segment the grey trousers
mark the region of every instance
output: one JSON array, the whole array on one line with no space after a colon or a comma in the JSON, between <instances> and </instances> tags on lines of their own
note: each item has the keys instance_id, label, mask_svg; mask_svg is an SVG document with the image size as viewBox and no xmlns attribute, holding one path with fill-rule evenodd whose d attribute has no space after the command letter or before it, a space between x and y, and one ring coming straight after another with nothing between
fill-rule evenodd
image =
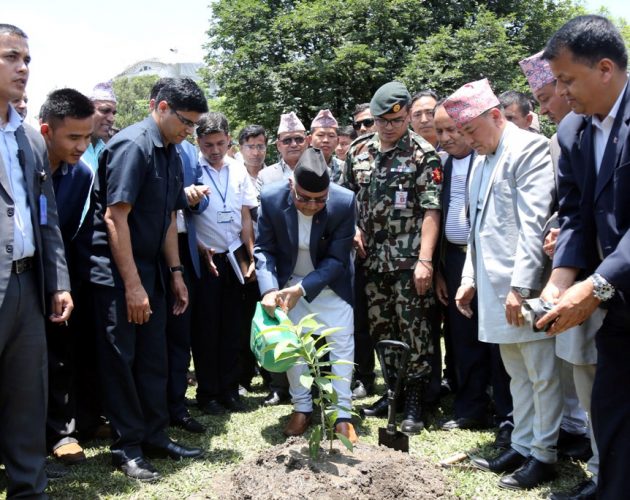
<instances>
[{"instance_id":1,"label":"grey trousers","mask_svg":"<svg viewBox=\"0 0 630 500\"><path fill-rule=\"evenodd\" d=\"M512 435L512 448L526 457L530 455L544 463L555 463L557 459L556 447L562 414L563 405L558 360L555 354L555 339L550 338L519 343L500 344L500 351L506 370L511 377L510 388L513 401L514 429Z\"/></svg>"},{"instance_id":2,"label":"grey trousers","mask_svg":"<svg viewBox=\"0 0 630 500\"><path fill-rule=\"evenodd\" d=\"M577 395L581 406L585 409L589 416L591 415L591 398L596 369L596 365L573 365L573 374ZM592 424L589 427L589 433L591 440L591 447L594 454L587 463L587 469L592 475L592 480L597 484L599 469L599 453L593 433Z\"/></svg>"},{"instance_id":3,"label":"grey trousers","mask_svg":"<svg viewBox=\"0 0 630 500\"><path fill-rule=\"evenodd\" d=\"M36 275L32 270L18 275L12 273L0 310L0 458L5 467L8 480L7 498L48 498L44 492L47 485L45 469L46 443L45 436L48 389L46 343L44 321L36 284Z\"/></svg>"}]
</instances>

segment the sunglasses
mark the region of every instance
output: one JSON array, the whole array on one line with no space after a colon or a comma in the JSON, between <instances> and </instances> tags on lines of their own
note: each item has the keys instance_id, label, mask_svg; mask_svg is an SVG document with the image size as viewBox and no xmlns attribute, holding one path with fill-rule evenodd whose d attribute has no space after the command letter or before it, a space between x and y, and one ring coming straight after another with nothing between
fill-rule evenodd
<instances>
[{"instance_id":1,"label":"sunglasses","mask_svg":"<svg viewBox=\"0 0 630 500\"><path fill-rule=\"evenodd\" d=\"M292 144L292 142L294 142L298 145L302 145L305 141L305 137L299 136L295 136L297 137L288 137L284 138L280 141L283 145L288 146Z\"/></svg>"},{"instance_id":2,"label":"sunglasses","mask_svg":"<svg viewBox=\"0 0 630 500\"><path fill-rule=\"evenodd\" d=\"M372 118L368 118L363 120L353 122L353 128L355 131L359 131L362 127L368 128L373 126L375 122L376 121Z\"/></svg>"}]
</instances>

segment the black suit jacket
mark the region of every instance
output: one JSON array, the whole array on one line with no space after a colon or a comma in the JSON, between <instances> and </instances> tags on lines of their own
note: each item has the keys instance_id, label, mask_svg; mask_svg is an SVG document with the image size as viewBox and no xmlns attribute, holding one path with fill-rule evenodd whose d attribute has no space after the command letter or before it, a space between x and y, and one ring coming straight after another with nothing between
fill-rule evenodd
<instances>
[{"instance_id":1,"label":"black suit jacket","mask_svg":"<svg viewBox=\"0 0 630 500\"><path fill-rule=\"evenodd\" d=\"M70 283L67 270L63 243L58 223L57 211L51 175L49 168L46 146L40 133L27 125L22 125L15 133L21 157L20 162L24 172L34 234L36 269L39 287L39 298L43 311L47 311L47 296L59 290L70 290ZM0 305L3 301L11 274L12 254L9 250L13 245L13 226L14 202L12 198L5 166L0 163ZM46 196L47 204L47 221L45 225L40 224L40 195Z\"/></svg>"},{"instance_id":2,"label":"black suit jacket","mask_svg":"<svg viewBox=\"0 0 630 500\"><path fill-rule=\"evenodd\" d=\"M592 118L571 113L561 122L558 132L561 155L558 166L559 217L561 229L554 256L554 267L574 267L584 270L586 275L597 271L620 291L613 300L625 302L630 290L630 94L627 88L622 100L603 158L599 174L595 170ZM597 240L601 245L603 259L598 255Z\"/></svg>"}]
</instances>

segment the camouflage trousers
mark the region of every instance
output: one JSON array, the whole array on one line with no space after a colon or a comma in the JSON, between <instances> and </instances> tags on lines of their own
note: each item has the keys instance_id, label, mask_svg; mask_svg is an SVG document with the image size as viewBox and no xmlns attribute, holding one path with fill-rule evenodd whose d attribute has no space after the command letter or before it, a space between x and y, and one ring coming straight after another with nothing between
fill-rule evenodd
<instances>
[{"instance_id":1,"label":"camouflage trousers","mask_svg":"<svg viewBox=\"0 0 630 500\"><path fill-rule=\"evenodd\" d=\"M408 380L419 379L427 379L431 371L431 357L434 351L432 329L438 326L438 310L434 293L432 288L425 296L418 296L413 280L413 269L381 273L369 272L365 290L368 302L368 314L370 334L375 343L381 340L397 340L407 343L411 349L407 373Z\"/></svg>"}]
</instances>

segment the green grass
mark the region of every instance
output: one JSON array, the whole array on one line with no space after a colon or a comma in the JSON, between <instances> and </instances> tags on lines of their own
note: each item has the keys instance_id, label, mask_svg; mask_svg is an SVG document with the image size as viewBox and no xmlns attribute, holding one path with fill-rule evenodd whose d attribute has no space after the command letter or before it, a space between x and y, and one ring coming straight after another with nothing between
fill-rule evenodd
<instances>
[{"instance_id":1,"label":"green grass","mask_svg":"<svg viewBox=\"0 0 630 500\"><path fill-rule=\"evenodd\" d=\"M291 411L290 404L267 408L260 406L265 395L259 379L255 379L255 392L244 398L250 412L216 417L201 415L194 407L190 412L209 428L205 435L195 435L173 428L169 433L172 438L185 444L203 447L208 452L203 460L175 462L168 460L153 460L152 462L163 476L160 482L148 484L129 479L111 465L107 441L93 441L86 443L87 463L72 467L71 472L66 478L51 483L48 491L55 498L90 499L94 498L155 499L213 498L213 478L218 474L234 468L243 460L254 457L260 451L284 441L282 429ZM551 491L571 488L584 478L584 464L563 461L557 465L559 479L549 485L527 492L512 493L497 487L498 477L490 473L462 468L444 469L445 476L458 497L466 499L517 499L546 498ZM492 453L493 432L454 431L446 432L438 430L438 423L451 415L451 398L447 398L441 409L427 418L427 429L410 440L410 453L414 456L421 456L436 463L457 452L478 449L480 454ZM378 428L386 425L385 419L365 419L357 427L361 442L378 444ZM6 481L0 476L0 495L5 495ZM360 402L357 406L374 401L374 397ZM194 388L189 389L189 398L194 396Z\"/></svg>"}]
</instances>

